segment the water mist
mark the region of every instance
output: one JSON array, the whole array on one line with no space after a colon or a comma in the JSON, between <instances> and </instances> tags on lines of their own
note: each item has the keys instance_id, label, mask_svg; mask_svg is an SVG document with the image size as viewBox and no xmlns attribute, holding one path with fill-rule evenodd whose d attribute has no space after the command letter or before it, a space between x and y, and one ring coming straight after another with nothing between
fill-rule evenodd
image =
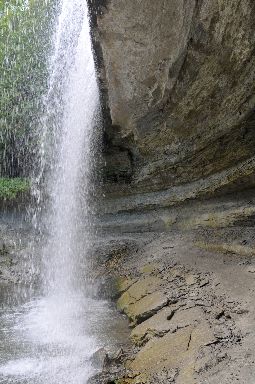
<instances>
[{"instance_id":1,"label":"water mist","mask_svg":"<svg viewBox=\"0 0 255 384\"><path fill-rule=\"evenodd\" d=\"M23 304L0 319L0 324L5 331L4 338L8 351L6 359L1 359L0 371L1 383L62 384L84 384L93 371L89 358L100 345L92 333L102 313L106 313L107 309L104 303L89 298L87 294L88 287L85 282L87 252L91 234L89 196L93 159L95 135L94 128L99 99L91 46L87 5L84 0L63 0L60 4L52 46L52 52L49 62L48 90L43 99L43 113L39 127L40 144L39 163L36 173L34 188L38 208L35 212L34 221L43 229L44 235L42 254L42 265L40 270L42 285L40 293L31 300ZM46 205L42 200L41 190L36 187L42 185L46 194ZM10 339L15 339L15 343L10 343Z\"/></svg>"}]
</instances>

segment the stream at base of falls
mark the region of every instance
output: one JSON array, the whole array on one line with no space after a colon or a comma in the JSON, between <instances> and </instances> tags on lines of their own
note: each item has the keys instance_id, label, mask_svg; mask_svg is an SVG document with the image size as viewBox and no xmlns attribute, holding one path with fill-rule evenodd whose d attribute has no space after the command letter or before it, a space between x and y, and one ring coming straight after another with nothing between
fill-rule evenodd
<instances>
[{"instance_id":1,"label":"stream at base of falls","mask_svg":"<svg viewBox=\"0 0 255 384\"><path fill-rule=\"evenodd\" d=\"M0 353L0 384L72 384L84 384L90 376L96 373L96 367L92 366L90 359L93 353L101 347L108 346L108 347L121 345L125 341L127 329L125 321L108 302L76 295L68 297L41 297L34 293L29 300L26 296L26 289L3 285L0 289L1 300L0 321L0 336L1 340Z\"/></svg>"},{"instance_id":2,"label":"stream at base of falls","mask_svg":"<svg viewBox=\"0 0 255 384\"><path fill-rule=\"evenodd\" d=\"M100 367L92 366L91 357L95 351L103 347L113 352L124 346L128 338L128 323L124 316L118 313L114 305L108 301L88 296L86 284L84 280L84 291L80 290L69 295L42 295L37 283L29 287L21 283L3 280L4 273L0 270L0 384L85 384L90 376L96 373ZM24 263L26 253L29 254L29 246L26 248L34 236L18 214L0 218L0 236L9 248L9 244L17 244L22 237L22 250L10 254L12 262L16 268L9 277L14 279L29 268L29 264L25 263L24 269L18 260L22 257ZM7 255L0 256L0 264L6 261Z\"/></svg>"}]
</instances>

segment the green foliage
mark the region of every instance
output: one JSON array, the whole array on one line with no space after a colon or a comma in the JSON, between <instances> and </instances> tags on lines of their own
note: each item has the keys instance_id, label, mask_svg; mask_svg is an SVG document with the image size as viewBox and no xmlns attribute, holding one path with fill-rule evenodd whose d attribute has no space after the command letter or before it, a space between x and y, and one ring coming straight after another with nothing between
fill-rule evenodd
<instances>
[{"instance_id":1,"label":"green foliage","mask_svg":"<svg viewBox=\"0 0 255 384\"><path fill-rule=\"evenodd\" d=\"M30 187L30 184L28 180L20 178L12 178L14 179L6 178L0 178L0 199L7 200L9 200L16 199L20 194L28 192Z\"/></svg>"},{"instance_id":2,"label":"green foliage","mask_svg":"<svg viewBox=\"0 0 255 384\"><path fill-rule=\"evenodd\" d=\"M38 124L38 117L41 111L41 100L47 86L47 58L50 47L51 24L53 20L55 0L0 0L0 32L1 36L0 45L0 88L1 92L0 101L0 174L14 177L28 174L35 145L33 132Z\"/></svg>"}]
</instances>

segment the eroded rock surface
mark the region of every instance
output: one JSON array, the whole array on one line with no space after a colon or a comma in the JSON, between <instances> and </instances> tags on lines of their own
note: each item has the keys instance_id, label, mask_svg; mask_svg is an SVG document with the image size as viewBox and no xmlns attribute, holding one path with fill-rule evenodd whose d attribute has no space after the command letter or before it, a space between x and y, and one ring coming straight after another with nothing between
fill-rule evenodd
<instances>
[{"instance_id":1,"label":"eroded rock surface","mask_svg":"<svg viewBox=\"0 0 255 384\"><path fill-rule=\"evenodd\" d=\"M228 190L234 190L254 185L255 151L254 117L255 57L254 51L255 35L254 17L255 5L253 1L211 0L198 1L192 0L156 1L90 0L94 43L105 106L109 110L113 126L109 125L106 129L108 161L107 172L112 175L118 175L118 162L110 160L111 155L119 160L119 177L115 176L115 181L123 177L133 187L120 189L117 193L123 195L166 190L171 191L179 185L178 193L184 195L183 200L202 195L210 195ZM140 197L146 206L145 196ZM111 187L107 192L114 193Z\"/></svg>"},{"instance_id":2,"label":"eroded rock surface","mask_svg":"<svg viewBox=\"0 0 255 384\"><path fill-rule=\"evenodd\" d=\"M230 253L222 254L198 248L195 243L198 236L205 236L205 234L191 233L184 235L178 231L170 234L134 236L127 238L130 245L131 238L136 247L130 247L129 254L113 256L110 264L106 255L104 267L117 279L116 287L119 291L118 308L128 316L132 327L130 337L134 347L125 356L120 367L113 372L106 369L98 379L100 383L133 384L171 383L182 384L207 384L253 383L255 371L253 346L255 339L253 323L254 309L252 305L254 285L254 265L252 256L231 255ZM143 303L150 303L149 308Z\"/></svg>"}]
</instances>

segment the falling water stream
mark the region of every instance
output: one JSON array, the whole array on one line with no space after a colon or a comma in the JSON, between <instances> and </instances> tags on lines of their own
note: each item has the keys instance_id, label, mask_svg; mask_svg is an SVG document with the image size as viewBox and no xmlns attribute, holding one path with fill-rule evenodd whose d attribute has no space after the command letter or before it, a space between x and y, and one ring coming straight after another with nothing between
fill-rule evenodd
<instances>
[{"instance_id":1,"label":"falling water stream","mask_svg":"<svg viewBox=\"0 0 255 384\"><path fill-rule=\"evenodd\" d=\"M43 100L44 110L40 125L41 146L39 155L40 165L36 172L34 183L34 192L38 203L34 218L37 225L45 226L46 233L41 252L41 265L40 270L42 287L27 294L26 287L20 288L18 297L9 290L2 294L6 304L0 312L1 345L0 350L0 382L4 384L16 383L23 384L85 384L94 371L89 358L100 346L106 342L107 324L112 315L112 311L106 302L94 299L89 295L90 287L86 278L88 250L91 236L89 194L91 190L91 174L95 147L94 130L98 104L98 93L91 47L86 0L62 0L52 45L52 52L49 62L49 73L48 90ZM46 206L41 202L41 191L37 186L42 184L42 178L47 185L46 190L49 197Z\"/></svg>"}]
</instances>

